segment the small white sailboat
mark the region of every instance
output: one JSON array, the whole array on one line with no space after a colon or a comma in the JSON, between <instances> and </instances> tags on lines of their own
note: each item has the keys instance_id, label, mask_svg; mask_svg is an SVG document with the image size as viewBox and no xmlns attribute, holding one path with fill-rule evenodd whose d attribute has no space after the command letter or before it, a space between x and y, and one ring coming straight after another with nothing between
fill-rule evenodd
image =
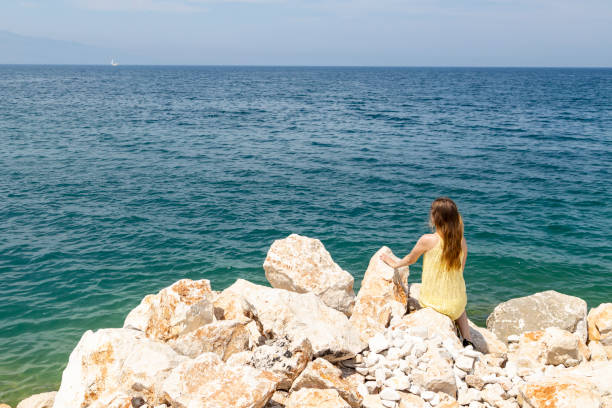
<instances>
[{"instance_id":1,"label":"small white sailboat","mask_svg":"<svg viewBox=\"0 0 612 408\"><path fill-rule=\"evenodd\" d=\"M111 65L113 66L117 66L120 64L117 62L113 59L111 59Z\"/></svg>"}]
</instances>

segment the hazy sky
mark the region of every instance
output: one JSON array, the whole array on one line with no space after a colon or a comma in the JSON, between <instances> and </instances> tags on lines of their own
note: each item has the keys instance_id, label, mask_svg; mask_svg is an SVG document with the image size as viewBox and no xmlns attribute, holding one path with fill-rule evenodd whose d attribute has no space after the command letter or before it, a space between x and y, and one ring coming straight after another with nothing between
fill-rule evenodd
<instances>
[{"instance_id":1,"label":"hazy sky","mask_svg":"<svg viewBox=\"0 0 612 408\"><path fill-rule=\"evenodd\" d=\"M612 0L241 0L1 0L0 5L0 29L24 35L77 42L106 49L124 63L312 65L379 65L562 66L612 66Z\"/></svg>"}]
</instances>

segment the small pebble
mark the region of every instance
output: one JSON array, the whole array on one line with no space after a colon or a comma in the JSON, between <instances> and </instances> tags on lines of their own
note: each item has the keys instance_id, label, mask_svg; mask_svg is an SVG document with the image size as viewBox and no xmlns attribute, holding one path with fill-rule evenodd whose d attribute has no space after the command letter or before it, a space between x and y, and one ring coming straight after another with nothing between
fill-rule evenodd
<instances>
[{"instance_id":1,"label":"small pebble","mask_svg":"<svg viewBox=\"0 0 612 408\"><path fill-rule=\"evenodd\" d=\"M421 398L426 401L431 401L434 397L436 394L432 391L426 390L421 393Z\"/></svg>"},{"instance_id":2,"label":"small pebble","mask_svg":"<svg viewBox=\"0 0 612 408\"><path fill-rule=\"evenodd\" d=\"M381 400L394 401L399 401L401 397L399 393L395 390L391 388L387 387L384 387L379 394Z\"/></svg>"}]
</instances>

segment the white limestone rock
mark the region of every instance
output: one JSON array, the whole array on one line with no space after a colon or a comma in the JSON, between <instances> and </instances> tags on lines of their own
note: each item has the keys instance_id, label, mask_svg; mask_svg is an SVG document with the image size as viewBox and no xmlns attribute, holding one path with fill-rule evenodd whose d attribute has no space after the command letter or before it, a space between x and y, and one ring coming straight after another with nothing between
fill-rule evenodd
<instances>
[{"instance_id":1,"label":"white limestone rock","mask_svg":"<svg viewBox=\"0 0 612 408\"><path fill-rule=\"evenodd\" d=\"M320 389L304 388L292 393L291 393L285 404L285 408L352 408L347 402L342 399L336 389Z\"/></svg>"},{"instance_id":2,"label":"white limestone rock","mask_svg":"<svg viewBox=\"0 0 612 408\"><path fill-rule=\"evenodd\" d=\"M441 343L445 341L452 343L457 350L463 347L457 336L454 323L450 318L437 312L431 308L424 308L412 313L404 316L399 323L392 326L391 331L399 330L414 334L422 332L423 328L427 328L427 337L432 342L434 338L438 338Z\"/></svg>"},{"instance_id":3,"label":"white limestone rock","mask_svg":"<svg viewBox=\"0 0 612 408\"><path fill-rule=\"evenodd\" d=\"M369 339L368 344L370 352L375 353L381 353L389 348L389 343L385 336L381 333L376 334L376 335Z\"/></svg>"},{"instance_id":4,"label":"white limestone rock","mask_svg":"<svg viewBox=\"0 0 612 408\"><path fill-rule=\"evenodd\" d=\"M312 349L308 340L303 340L299 343L292 343L285 339L279 339L270 342L257 348L253 351L247 364L260 370L274 373L281 379L277 385L277 390L288 390L291 386L296 378L306 367L312 357Z\"/></svg>"},{"instance_id":5,"label":"white limestone rock","mask_svg":"<svg viewBox=\"0 0 612 408\"><path fill-rule=\"evenodd\" d=\"M411 374L411 380L424 390L436 392L443 392L454 398L456 397L457 385L455 378L452 359L448 358L440 353L440 349L432 348L427 351L423 356L421 360L424 365L425 370L421 372L413 370Z\"/></svg>"},{"instance_id":6,"label":"white limestone rock","mask_svg":"<svg viewBox=\"0 0 612 408\"><path fill-rule=\"evenodd\" d=\"M210 323L168 342L171 347L180 354L193 358L205 352L213 352L217 354L225 361L232 355L249 349L250 334L247 328L245 322L237 320L223 320Z\"/></svg>"},{"instance_id":7,"label":"white limestone rock","mask_svg":"<svg viewBox=\"0 0 612 408\"><path fill-rule=\"evenodd\" d=\"M388 265L380 259L382 254L393 254L388 247L381 247L371 259L361 284L350 321L356 328L360 334L362 340L366 342L377 333L383 332L393 318L399 319L406 313L407 303L407 294L403 282L407 277L407 273L402 274Z\"/></svg>"},{"instance_id":8,"label":"white limestone rock","mask_svg":"<svg viewBox=\"0 0 612 408\"><path fill-rule=\"evenodd\" d=\"M500 339L507 339L509 335L520 334L527 331L543 330L549 327L556 327L577 334L582 341L586 343L587 337L587 306L585 301L579 298L562 294L555 291L546 291L524 297L512 299L497 306L487 320L487 328L493 332Z\"/></svg>"},{"instance_id":9,"label":"white limestone rock","mask_svg":"<svg viewBox=\"0 0 612 408\"><path fill-rule=\"evenodd\" d=\"M212 291L208 280L193 281L189 279L182 279L154 295L147 295L136 308L131 311L126 318L123 327L143 331L149 338L165 341L171 340L196 329L213 321L214 317L213 301L215 296Z\"/></svg>"},{"instance_id":10,"label":"white limestone rock","mask_svg":"<svg viewBox=\"0 0 612 408\"><path fill-rule=\"evenodd\" d=\"M177 366L165 380L162 385L163 394L166 400L170 402L173 408L219 408L223 407L242 408L260 408L264 407L273 394L279 381L279 377L269 372L258 370L249 366L231 366L226 364L214 353L203 353L195 359L190 359Z\"/></svg>"},{"instance_id":11,"label":"white limestone rock","mask_svg":"<svg viewBox=\"0 0 612 408\"><path fill-rule=\"evenodd\" d=\"M544 369L544 365L557 365L562 364L568 367L577 365L580 361L584 361L588 360L589 354L589 350L579 337L575 334L554 327L550 327L545 330L527 332L523 333L520 337L517 350L508 355L508 360L516 365L518 372L525 373L529 370L534 371L539 371Z\"/></svg>"},{"instance_id":12,"label":"white limestone rock","mask_svg":"<svg viewBox=\"0 0 612 408\"><path fill-rule=\"evenodd\" d=\"M189 359L178 354L168 345L148 339L142 332L130 329L103 329L95 332L89 331L85 332L75 349L71 353L68 364L63 373L61 385L54 402L53 408L71 408L85 406L93 403L103 396L119 392L134 396L144 396L149 401L157 403L161 383L176 366Z\"/></svg>"},{"instance_id":13,"label":"white limestone rock","mask_svg":"<svg viewBox=\"0 0 612 408\"><path fill-rule=\"evenodd\" d=\"M601 402L601 397L591 382L583 378L574 376L566 376L559 378L545 378L540 377L523 385L520 389L519 402L523 407L536 408L547 408L551 407L560 408L600 408Z\"/></svg>"},{"instance_id":14,"label":"white limestone rock","mask_svg":"<svg viewBox=\"0 0 612 408\"><path fill-rule=\"evenodd\" d=\"M395 390L394 389L389 387L384 387L379 394L381 400L394 401L399 401L401 397L399 393Z\"/></svg>"},{"instance_id":15,"label":"white limestone rock","mask_svg":"<svg viewBox=\"0 0 612 408\"><path fill-rule=\"evenodd\" d=\"M267 279L273 287L300 293L312 292L318 296L325 304L350 316L355 302L355 295L353 289L354 279L352 275L339 267L332 259L320 240L306 237L295 234L283 239L274 241L268 252L263 265Z\"/></svg>"},{"instance_id":16,"label":"white limestone rock","mask_svg":"<svg viewBox=\"0 0 612 408\"><path fill-rule=\"evenodd\" d=\"M249 313L262 329L262 334L267 338L287 338L293 342L299 343L306 338L312 346L314 357L323 357L331 361L337 361L353 357L365 348L365 344L361 342L359 334L344 314L326 305L313 293L300 294L281 289L276 289L254 284L239 278L233 285L223 291L221 295L226 298L230 296L243 299L247 306Z\"/></svg>"},{"instance_id":17,"label":"white limestone rock","mask_svg":"<svg viewBox=\"0 0 612 408\"><path fill-rule=\"evenodd\" d=\"M604 303L590 310L588 316L588 336L590 342L597 342L601 344L605 350L608 359L612 359L612 303Z\"/></svg>"},{"instance_id":18,"label":"white limestone rock","mask_svg":"<svg viewBox=\"0 0 612 408\"><path fill-rule=\"evenodd\" d=\"M358 391L359 384L363 383L363 378L357 374L347 375L328 361L322 358L318 358L308 364L307 366L292 384L290 391L292 393L304 388L329 389L333 389L337 390L341 397L346 401L354 408L359 408L363 397Z\"/></svg>"},{"instance_id":19,"label":"white limestone rock","mask_svg":"<svg viewBox=\"0 0 612 408\"><path fill-rule=\"evenodd\" d=\"M384 381L384 385L397 391L408 391L411 385L409 377L403 374L400 375L395 375L389 378Z\"/></svg>"},{"instance_id":20,"label":"white limestone rock","mask_svg":"<svg viewBox=\"0 0 612 408\"><path fill-rule=\"evenodd\" d=\"M52 391L54 392L49 392L33 395L23 400L18 404L16 408L52 408L54 403L55 397L58 392Z\"/></svg>"}]
</instances>

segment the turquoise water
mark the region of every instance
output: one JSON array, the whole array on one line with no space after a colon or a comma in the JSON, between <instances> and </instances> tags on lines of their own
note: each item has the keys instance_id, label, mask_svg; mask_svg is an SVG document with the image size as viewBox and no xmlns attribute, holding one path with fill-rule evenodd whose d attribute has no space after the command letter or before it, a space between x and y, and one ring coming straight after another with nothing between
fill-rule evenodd
<instances>
[{"instance_id":1,"label":"turquoise water","mask_svg":"<svg viewBox=\"0 0 612 408\"><path fill-rule=\"evenodd\" d=\"M336 261L360 281L371 255L382 245L388 245L403 256L421 234L428 232L427 213L431 200L442 194L456 199L465 220L469 253L465 276L468 289L470 318L482 324L497 302L551 288L586 299L591 307L612 299L611 201L612 145L612 69L345 68L0 66L0 400L14 404L28 394L56 389L69 354L85 329L121 326L125 316L143 297L183 277L211 279L214 289L223 289L239 277L264 284L263 260L272 241L294 232L321 239ZM411 280L419 280L420 263L412 268Z\"/></svg>"}]
</instances>

